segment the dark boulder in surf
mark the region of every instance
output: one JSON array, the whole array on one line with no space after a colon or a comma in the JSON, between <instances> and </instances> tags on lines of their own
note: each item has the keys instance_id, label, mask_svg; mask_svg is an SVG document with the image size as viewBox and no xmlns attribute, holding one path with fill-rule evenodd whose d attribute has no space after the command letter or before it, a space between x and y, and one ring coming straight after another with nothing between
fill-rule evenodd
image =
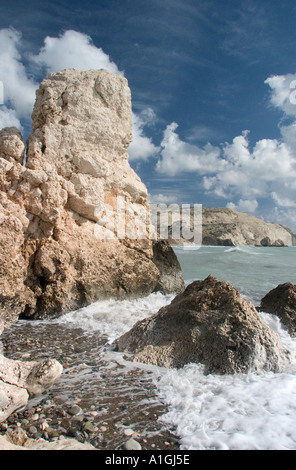
<instances>
[{"instance_id":1,"label":"dark boulder in surf","mask_svg":"<svg viewBox=\"0 0 296 470\"><path fill-rule=\"evenodd\" d=\"M223 374L269 371L279 371L286 358L277 334L264 323L253 304L241 296L239 292L227 282L221 281L212 276L208 276L205 280L192 282L183 293L178 294L169 305L162 308L153 316L137 323L132 329L117 340L115 346L117 350L130 354L130 360L147 363L169 368L179 368L189 363L203 363L205 373L216 373Z\"/></svg>"},{"instance_id":2,"label":"dark boulder in surf","mask_svg":"<svg viewBox=\"0 0 296 470\"><path fill-rule=\"evenodd\" d=\"M261 301L259 309L264 312L276 315L280 318L281 323L286 327L288 331L291 336L296 336L296 286L291 283L287 282L279 285L268 293L265 296Z\"/></svg>"}]
</instances>

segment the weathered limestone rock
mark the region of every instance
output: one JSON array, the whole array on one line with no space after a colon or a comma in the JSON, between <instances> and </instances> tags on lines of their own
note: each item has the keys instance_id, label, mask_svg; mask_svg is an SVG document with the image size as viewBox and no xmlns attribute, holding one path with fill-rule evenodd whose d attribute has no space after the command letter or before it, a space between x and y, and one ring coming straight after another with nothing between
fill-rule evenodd
<instances>
[{"instance_id":1,"label":"weathered limestone rock","mask_svg":"<svg viewBox=\"0 0 296 470\"><path fill-rule=\"evenodd\" d=\"M31 439L24 435L19 435L21 434L19 430L15 430L14 432L4 436L0 436L0 450L13 450L17 451L24 450L44 450L48 451L51 450L55 451L60 450L64 451L68 450L71 451L75 450L86 451L93 451L98 450L89 443L82 443L72 438L66 438L55 441L50 442L43 439Z\"/></svg>"},{"instance_id":2,"label":"weathered limestone rock","mask_svg":"<svg viewBox=\"0 0 296 470\"><path fill-rule=\"evenodd\" d=\"M5 327L17 320L19 313L23 311L26 306L33 302L33 294L25 287L25 282L27 275L27 262L23 250L25 239L25 233L30 223L25 209L21 201L15 201L14 196L19 184L19 180L23 172L23 167L19 162L23 159L24 147L20 133L16 128L5 128L0 133L0 257L1 261L0 266L0 335L4 327Z\"/></svg>"},{"instance_id":3,"label":"weathered limestone rock","mask_svg":"<svg viewBox=\"0 0 296 470\"><path fill-rule=\"evenodd\" d=\"M296 336L296 286L291 283L285 283L278 286L265 295L261 302L259 309L264 312L276 315L279 317L282 323L287 329L291 336Z\"/></svg>"},{"instance_id":4,"label":"weathered limestone rock","mask_svg":"<svg viewBox=\"0 0 296 470\"><path fill-rule=\"evenodd\" d=\"M50 359L42 362L34 362L10 360L0 355L0 422L4 421L9 415L19 408L27 404L28 398L43 393L46 389L50 388L53 384L60 376L63 369L61 365L58 361Z\"/></svg>"},{"instance_id":5,"label":"weathered limestone rock","mask_svg":"<svg viewBox=\"0 0 296 470\"><path fill-rule=\"evenodd\" d=\"M223 246L272 246L276 247L287 246L291 246L295 244L295 236L291 230L275 223L268 223L258 218L251 215L226 208L212 208L202 207L202 245ZM185 217L182 215L180 220L180 211L177 205L177 209L172 211L170 218L171 223L170 230L171 233L175 222L181 220L181 224L192 229L194 220L192 207L190 216L185 213ZM172 244L180 244L189 243L182 236L177 240L169 232L169 242Z\"/></svg>"},{"instance_id":6,"label":"weathered limestone rock","mask_svg":"<svg viewBox=\"0 0 296 470\"><path fill-rule=\"evenodd\" d=\"M153 242L149 238L149 210L146 188L129 164L126 150L131 141L132 132L131 115L131 98L127 80L104 70L83 72L70 69L49 76L40 84L33 113L33 132L28 141L25 167L21 164L24 156L24 146L19 132L15 128L2 130L0 134L0 252L2 263L0 269L0 332L20 315L30 318L45 318L58 315L108 297L123 298L147 295L152 292L166 274L158 269L153 252ZM170 282L170 289L178 291L180 283L176 275L176 282Z\"/></svg>"},{"instance_id":7,"label":"weathered limestone rock","mask_svg":"<svg viewBox=\"0 0 296 470\"><path fill-rule=\"evenodd\" d=\"M224 208L203 208L203 245L210 245L245 246L243 245L258 246L293 246L293 232L278 224L268 223L251 215Z\"/></svg>"},{"instance_id":8,"label":"weathered limestone rock","mask_svg":"<svg viewBox=\"0 0 296 470\"><path fill-rule=\"evenodd\" d=\"M5 128L0 131L0 159L12 160L12 163L14 163L13 159L19 162L19 163L23 163L25 149L25 145L22 139L21 131L14 127L9 128Z\"/></svg>"},{"instance_id":9,"label":"weathered limestone rock","mask_svg":"<svg viewBox=\"0 0 296 470\"><path fill-rule=\"evenodd\" d=\"M189 285L184 292L176 296L170 304L160 309L158 313L137 323L132 329L117 340L114 346L120 351L131 354L131 360L167 367L174 367L179 368L188 363L194 362L203 364L205 368L205 373L218 373L222 374L243 373L250 371L260 372L264 370L273 371L278 371L286 360L279 338L261 319L254 306L240 295L238 291L228 283L219 281L212 276L210 276L203 281L196 281Z\"/></svg>"},{"instance_id":10,"label":"weathered limestone rock","mask_svg":"<svg viewBox=\"0 0 296 470\"><path fill-rule=\"evenodd\" d=\"M166 293L182 292L185 288L185 285L183 277L181 268L178 260L175 254L171 248L168 242L164 240L160 240L153 243L153 260L160 272L160 278L155 288L156 291L160 291Z\"/></svg>"}]
</instances>

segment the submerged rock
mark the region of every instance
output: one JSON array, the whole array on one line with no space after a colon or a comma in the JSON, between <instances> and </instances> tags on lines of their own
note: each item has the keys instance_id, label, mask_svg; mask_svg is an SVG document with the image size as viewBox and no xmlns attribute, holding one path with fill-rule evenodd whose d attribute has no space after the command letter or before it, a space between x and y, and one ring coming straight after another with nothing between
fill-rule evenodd
<instances>
[{"instance_id":1,"label":"submerged rock","mask_svg":"<svg viewBox=\"0 0 296 470\"><path fill-rule=\"evenodd\" d=\"M296 286L291 283L285 283L279 285L275 288L265 295L261 302L259 309L264 312L272 314L277 315L282 323L287 329L291 336L296 336Z\"/></svg>"},{"instance_id":2,"label":"submerged rock","mask_svg":"<svg viewBox=\"0 0 296 470\"><path fill-rule=\"evenodd\" d=\"M264 370L277 372L285 361L285 354L281 346L279 338L261 319L254 306L247 300L243 298L237 290L228 283L219 281L212 275L201 281L195 281L186 288L184 292L176 296L170 305L163 307L153 316L137 323L132 329L117 340L115 346L119 351L130 353L132 360L167 367L173 367L180 368L186 364L194 362L204 364L205 373L229 374L252 371L259 372Z\"/></svg>"}]
</instances>

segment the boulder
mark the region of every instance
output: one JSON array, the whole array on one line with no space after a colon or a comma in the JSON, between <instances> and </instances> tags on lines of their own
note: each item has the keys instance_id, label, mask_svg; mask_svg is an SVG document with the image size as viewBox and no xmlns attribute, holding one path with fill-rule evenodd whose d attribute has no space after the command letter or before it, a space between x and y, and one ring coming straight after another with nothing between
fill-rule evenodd
<instances>
[{"instance_id":1,"label":"boulder","mask_svg":"<svg viewBox=\"0 0 296 470\"><path fill-rule=\"evenodd\" d=\"M177 295L169 305L162 308L153 316L137 323L132 329L117 339L114 346L117 350L128 353L131 360L166 367L180 368L189 363L203 363L205 373L214 373L225 374L268 371L279 371L287 359L277 334L262 321L256 309L249 301L242 297L236 289L228 283L210 276L202 281L196 281L187 286L184 292Z\"/></svg>"},{"instance_id":2,"label":"boulder","mask_svg":"<svg viewBox=\"0 0 296 470\"><path fill-rule=\"evenodd\" d=\"M158 282L154 290L159 291L165 293L179 293L185 290L185 285L184 280L179 262L174 252L169 244L167 240L158 240L153 243L153 261L157 267L160 273L160 277Z\"/></svg>"},{"instance_id":3,"label":"boulder","mask_svg":"<svg viewBox=\"0 0 296 470\"><path fill-rule=\"evenodd\" d=\"M6 128L0 132L0 252L1 257L0 276L0 331L18 318L50 318L107 298L130 298L148 295L158 287L179 292L181 271L175 259L175 279L172 267L168 265L170 282L163 261L158 265L150 234L149 208L146 187L129 165L127 150L132 138L131 103L130 89L125 78L103 70L80 71L69 69L48 76L41 84L37 93L32 118L33 132L27 142L26 166L22 165L25 147L20 132L13 128ZM172 261L175 255L172 249L167 247L166 251Z\"/></svg>"},{"instance_id":4,"label":"boulder","mask_svg":"<svg viewBox=\"0 0 296 470\"><path fill-rule=\"evenodd\" d=\"M59 362L52 359L48 359L42 362L30 361L21 361L8 359L0 355L0 422L4 421L8 416L16 410L26 405L29 398L43 393L46 389L50 388L57 379L61 376L63 368Z\"/></svg>"},{"instance_id":5,"label":"boulder","mask_svg":"<svg viewBox=\"0 0 296 470\"><path fill-rule=\"evenodd\" d=\"M275 288L265 295L261 302L259 309L264 312L276 315L280 318L281 323L286 327L288 331L291 336L296 336L296 286L288 282L279 285Z\"/></svg>"},{"instance_id":6,"label":"boulder","mask_svg":"<svg viewBox=\"0 0 296 470\"><path fill-rule=\"evenodd\" d=\"M12 450L16 451L29 450L29 451L36 450L43 450L47 451L51 450L55 451L59 450L64 451L72 451L76 450L83 451L93 451L97 449L89 443L82 443L72 438L66 438L53 441L50 442L43 439L33 439L29 438L25 435L21 435L21 431L17 429L14 431L9 433L8 435L0 436L0 450Z\"/></svg>"}]
</instances>

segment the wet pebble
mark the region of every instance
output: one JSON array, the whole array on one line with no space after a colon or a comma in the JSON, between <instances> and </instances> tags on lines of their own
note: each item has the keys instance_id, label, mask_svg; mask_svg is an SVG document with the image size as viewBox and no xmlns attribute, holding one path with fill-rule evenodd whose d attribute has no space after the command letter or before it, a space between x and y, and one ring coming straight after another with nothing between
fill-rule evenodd
<instances>
[{"instance_id":1,"label":"wet pebble","mask_svg":"<svg viewBox=\"0 0 296 470\"><path fill-rule=\"evenodd\" d=\"M100 348L102 344L96 332L92 337L89 333L86 340L82 330L66 329L63 333L63 327L59 325L59 337L57 337L56 326L34 324L34 329L25 323L20 327L13 327L2 334L1 340L10 358L22 360L23 354L30 354L34 360L41 360L45 357L61 354L64 372L60 380L42 396L29 401L27 407L14 413L4 423L0 423L0 434L18 431L22 434L35 439L42 438L50 441L70 436L81 442L87 441L99 449L119 449L128 448L132 450L168 448L174 450L179 448L178 440L169 429L164 431L161 423L158 419L167 409L155 399L155 387L148 379L149 374L140 370L125 370L121 365L100 363ZM73 344L80 343L76 351L85 354L84 359L74 352ZM30 342L26 341L30 335Z\"/></svg>"},{"instance_id":2,"label":"wet pebble","mask_svg":"<svg viewBox=\"0 0 296 470\"><path fill-rule=\"evenodd\" d=\"M77 405L73 405L68 411L70 415L78 415L82 413L82 409Z\"/></svg>"},{"instance_id":3,"label":"wet pebble","mask_svg":"<svg viewBox=\"0 0 296 470\"><path fill-rule=\"evenodd\" d=\"M132 438L125 442L124 446L125 450L142 450L142 448L141 444L137 441Z\"/></svg>"}]
</instances>

